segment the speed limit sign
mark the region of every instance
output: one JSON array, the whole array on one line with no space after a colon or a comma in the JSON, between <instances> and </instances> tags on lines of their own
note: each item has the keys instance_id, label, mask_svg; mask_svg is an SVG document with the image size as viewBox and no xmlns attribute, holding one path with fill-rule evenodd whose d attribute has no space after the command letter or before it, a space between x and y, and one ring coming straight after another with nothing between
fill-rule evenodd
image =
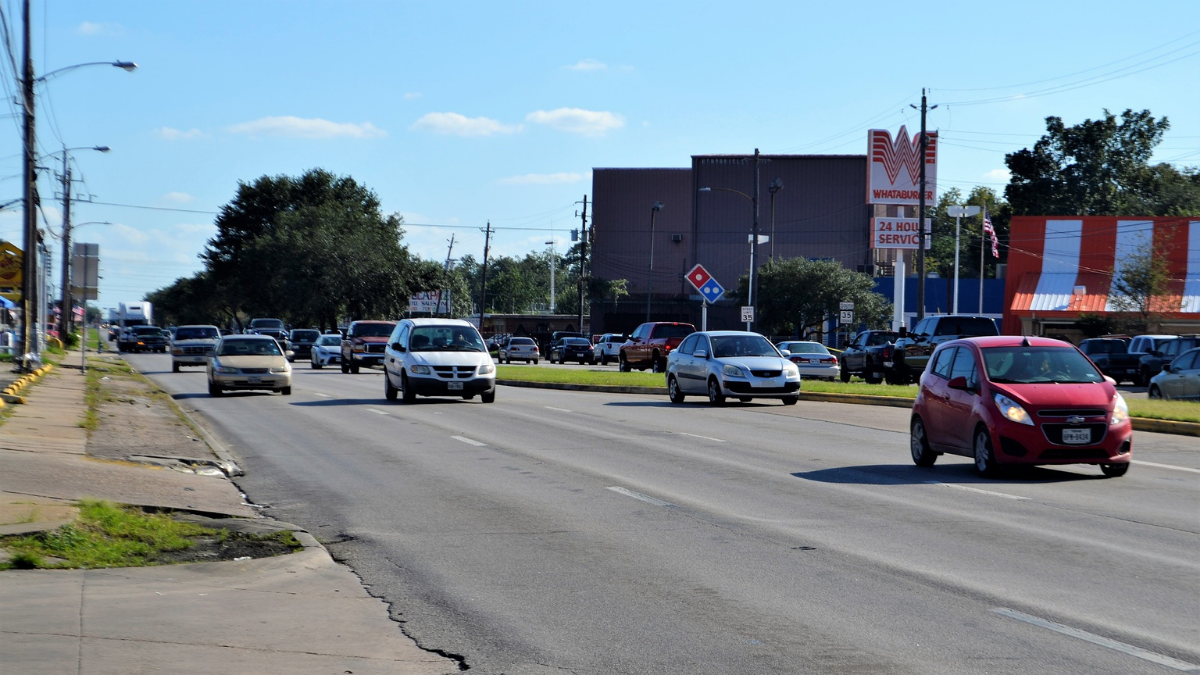
<instances>
[{"instance_id":1,"label":"speed limit sign","mask_svg":"<svg viewBox=\"0 0 1200 675\"><path fill-rule=\"evenodd\" d=\"M754 322L754 306L741 306L741 321L745 323Z\"/></svg>"},{"instance_id":2,"label":"speed limit sign","mask_svg":"<svg viewBox=\"0 0 1200 675\"><path fill-rule=\"evenodd\" d=\"M843 324L848 324L854 322L854 312L851 310L841 310L840 313L840 317L839 321Z\"/></svg>"}]
</instances>

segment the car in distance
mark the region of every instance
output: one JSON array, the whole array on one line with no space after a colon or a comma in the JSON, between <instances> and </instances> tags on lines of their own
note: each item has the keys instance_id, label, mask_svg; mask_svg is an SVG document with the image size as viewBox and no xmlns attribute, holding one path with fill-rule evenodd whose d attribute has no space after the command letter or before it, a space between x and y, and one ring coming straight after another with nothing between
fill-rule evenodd
<instances>
[{"instance_id":1,"label":"car in distance","mask_svg":"<svg viewBox=\"0 0 1200 675\"><path fill-rule=\"evenodd\" d=\"M588 339L580 337L566 337L558 339L551 347L548 357L550 363L564 363L568 360L577 361L580 365L589 364L595 364L594 347Z\"/></svg>"},{"instance_id":2,"label":"car in distance","mask_svg":"<svg viewBox=\"0 0 1200 675\"><path fill-rule=\"evenodd\" d=\"M327 365L339 364L341 360L341 347L342 339L340 333L332 333L319 336L310 349L310 361L312 369L320 369Z\"/></svg>"},{"instance_id":3,"label":"car in distance","mask_svg":"<svg viewBox=\"0 0 1200 675\"><path fill-rule=\"evenodd\" d=\"M341 369L343 373L358 373L362 366L378 365L383 362L388 337L396 326L396 322L375 320L354 321L348 326L341 348Z\"/></svg>"},{"instance_id":4,"label":"car in distance","mask_svg":"<svg viewBox=\"0 0 1200 675\"><path fill-rule=\"evenodd\" d=\"M251 334L266 335L272 337L278 341L282 348L287 349L288 341L288 332L286 327L282 320L271 318L257 318L252 319L248 327L247 334Z\"/></svg>"},{"instance_id":5,"label":"car in distance","mask_svg":"<svg viewBox=\"0 0 1200 675\"><path fill-rule=\"evenodd\" d=\"M137 352L167 352L167 342L160 328L156 326L142 325L129 328L127 350Z\"/></svg>"},{"instance_id":6,"label":"car in distance","mask_svg":"<svg viewBox=\"0 0 1200 675\"><path fill-rule=\"evenodd\" d=\"M926 317L917 323L913 330L901 336L895 343L892 366L884 371L884 379L890 384L905 384L917 381L926 368L932 354L941 343L961 338L998 335L996 324L992 319L982 316L960 315L941 315Z\"/></svg>"},{"instance_id":7,"label":"car in distance","mask_svg":"<svg viewBox=\"0 0 1200 675\"><path fill-rule=\"evenodd\" d=\"M1127 348L1128 353L1138 360L1139 364L1138 379L1134 379L1134 384L1138 386L1146 385L1149 379L1159 371L1160 367L1156 368L1153 372L1141 369L1141 357L1148 355L1161 355L1166 343L1176 339L1178 335L1160 334L1146 334L1133 337Z\"/></svg>"},{"instance_id":8,"label":"car in distance","mask_svg":"<svg viewBox=\"0 0 1200 675\"><path fill-rule=\"evenodd\" d=\"M498 360L510 365L513 360L520 360L529 363L538 364L540 353L539 347L531 337L510 337L502 343L500 347Z\"/></svg>"},{"instance_id":9,"label":"car in distance","mask_svg":"<svg viewBox=\"0 0 1200 675\"><path fill-rule=\"evenodd\" d=\"M606 333L599 336L594 343L594 355L601 365L607 365L610 360L614 361L618 360L620 347L626 342L627 336L622 333Z\"/></svg>"},{"instance_id":10,"label":"car in distance","mask_svg":"<svg viewBox=\"0 0 1200 675\"><path fill-rule=\"evenodd\" d=\"M1141 355L1138 361L1141 378L1141 384L1148 384L1151 378L1162 372L1164 364L1171 363L1176 357L1189 350L1200 346L1200 335L1189 334L1180 336L1175 339L1160 342L1157 350Z\"/></svg>"},{"instance_id":11,"label":"car in distance","mask_svg":"<svg viewBox=\"0 0 1200 675\"><path fill-rule=\"evenodd\" d=\"M848 382L853 375L860 375L868 384L878 384L883 380L885 373L893 364L894 343L901 336L898 332L887 330L868 330L858 333L846 348L839 359L839 376L842 382Z\"/></svg>"},{"instance_id":12,"label":"car in distance","mask_svg":"<svg viewBox=\"0 0 1200 675\"><path fill-rule=\"evenodd\" d=\"M211 396L221 396L226 390L271 390L286 395L291 395L291 368L285 352L273 337L265 335L232 335L223 338L217 343L213 357L209 359L207 367L208 391Z\"/></svg>"},{"instance_id":13,"label":"car in distance","mask_svg":"<svg viewBox=\"0 0 1200 675\"><path fill-rule=\"evenodd\" d=\"M801 377L798 367L786 358L761 334L742 331L691 332L667 358L666 377L669 396L672 403L682 403L689 394L705 395L712 405L723 405L728 397L735 397L745 403L757 398L778 398L786 405L796 404L801 385Z\"/></svg>"},{"instance_id":14,"label":"car in distance","mask_svg":"<svg viewBox=\"0 0 1200 675\"><path fill-rule=\"evenodd\" d=\"M1123 476L1129 468L1132 448L1132 429L1127 404L1115 387L1082 352L1068 342L1038 337L996 336L947 341L938 346L920 386L910 420L910 451L915 465L931 467L941 453L973 457L977 471L984 476L994 475L1002 465L1097 464L1107 477Z\"/></svg>"},{"instance_id":15,"label":"car in distance","mask_svg":"<svg viewBox=\"0 0 1200 675\"><path fill-rule=\"evenodd\" d=\"M1194 348L1179 355L1168 364L1163 365L1160 372L1149 380L1148 397L1154 399L1171 399L1200 400L1200 348Z\"/></svg>"},{"instance_id":16,"label":"car in distance","mask_svg":"<svg viewBox=\"0 0 1200 675\"><path fill-rule=\"evenodd\" d=\"M187 325L176 328L171 348L173 372L180 372L181 366L203 366L214 353L214 348L220 338L220 331L216 326L208 325Z\"/></svg>"},{"instance_id":17,"label":"car in distance","mask_svg":"<svg viewBox=\"0 0 1200 675\"><path fill-rule=\"evenodd\" d=\"M1079 348L1097 367L1105 375L1111 377L1119 384L1124 380L1139 381L1139 365L1138 356L1128 352L1129 341L1121 338L1091 338L1080 341Z\"/></svg>"},{"instance_id":18,"label":"car in distance","mask_svg":"<svg viewBox=\"0 0 1200 675\"><path fill-rule=\"evenodd\" d=\"M295 353L291 360L302 359L309 359L311 354L312 347L321 334L319 330L315 329L294 329L289 332L287 342L288 348Z\"/></svg>"},{"instance_id":19,"label":"car in distance","mask_svg":"<svg viewBox=\"0 0 1200 675\"><path fill-rule=\"evenodd\" d=\"M629 339L619 348L618 359L620 372L628 372L634 368L641 370L649 368L654 372L664 372L669 354L689 335L695 331L693 324L673 322L648 322L642 324L631 334Z\"/></svg>"},{"instance_id":20,"label":"car in distance","mask_svg":"<svg viewBox=\"0 0 1200 675\"><path fill-rule=\"evenodd\" d=\"M840 373L838 360L822 343L810 341L784 341L775 345L784 356L797 365L802 377L828 380L832 381L838 377Z\"/></svg>"},{"instance_id":21,"label":"car in distance","mask_svg":"<svg viewBox=\"0 0 1200 675\"><path fill-rule=\"evenodd\" d=\"M391 402L399 397L406 403L414 402L417 396L456 396L468 401L479 395L483 403L494 403L496 390L496 368L482 338L473 325L465 321L450 319L423 318L402 320L396 326L387 340L384 364L384 395Z\"/></svg>"}]
</instances>

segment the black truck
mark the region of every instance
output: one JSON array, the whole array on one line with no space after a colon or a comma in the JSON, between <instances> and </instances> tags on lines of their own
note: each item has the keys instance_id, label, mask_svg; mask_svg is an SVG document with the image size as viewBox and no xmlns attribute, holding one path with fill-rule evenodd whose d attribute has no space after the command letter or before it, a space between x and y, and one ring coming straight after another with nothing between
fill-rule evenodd
<instances>
[{"instance_id":1,"label":"black truck","mask_svg":"<svg viewBox=\"0 0 1200 675\"><path fill-rule=\"evenodd\" d=\"M1084 339L1079 345L1080 350L1084 353L1103 374L1114 379L1119 384L1123 379L1138 383L1139 377L1139 354L1133 354L1128 351L1129 340L1113 337Z\"/></svg>"},{"instance_id":2,"label":"black truck","mask_svg":"<svg viewBox=\"0 0 1200 675\"><path fill-rule=\"evenodd\" d=\"M883 380L886 373L891 368L894 343L901 335L895 331L869 330L857 334L840 356L840 380L847 383L853 375L858 375L871 384L878 384Z\"/></svg>"},{"instance_id":3,"label":"black truck","mask_svg":"<svg viewBox=\"0 0 1200 675\"><path fill-rule=\"evenodd\" d=\"M961 338L999 335L996 323L988 317L965 315L938 315L926 317L917 323L912 331L903 332L895 344L891 368L885 371L885 378L889 384L905 384L917 381L925 369L933 352L941 343Z\"/></svg>"}]
</instances>

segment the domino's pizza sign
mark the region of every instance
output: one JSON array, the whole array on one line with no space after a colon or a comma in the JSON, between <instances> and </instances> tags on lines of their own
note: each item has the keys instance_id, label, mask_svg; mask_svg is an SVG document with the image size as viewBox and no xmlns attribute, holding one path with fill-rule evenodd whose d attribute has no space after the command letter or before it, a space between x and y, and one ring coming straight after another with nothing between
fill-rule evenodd
<instances>
[{"instance_id":1,"label":"domino's pizza sign","mask_svg":"<svg viewBox=\"0 0 1200 675\"><path fill-rule=\"evenodd\" d=\"M720 299L723 295L725 290L702 265L697 264L688 272L687 277L688 281L698 290L708 303L714 303Z\"/></svg>"}]
</instances>

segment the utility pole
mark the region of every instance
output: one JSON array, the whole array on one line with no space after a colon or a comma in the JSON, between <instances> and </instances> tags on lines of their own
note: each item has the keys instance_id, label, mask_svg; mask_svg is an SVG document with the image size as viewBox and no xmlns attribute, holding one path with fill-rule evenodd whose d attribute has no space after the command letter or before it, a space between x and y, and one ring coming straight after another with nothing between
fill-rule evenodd
<instances>
[{"instance_id":1,"label":"utility pole","mask_svg":"<svg viewBox=\"0 0 1200 675\"><path fill-rule=\"evenodd\" d=\"M71 328L71 320L73 316L73 301L70 281L71 259L71 232L70 209L71 173L68 158L68 154L64 145L62 182L63 196L63 233L62 240L63 244L61 281L59 329L61 339L66 345L67 336ZM84 319L86 320L86 310Z\"/></svg>"},{"instance_id":2,"label":"utility pole","mask_svg":"<svg viewBox=\"0 0 1200 675\"><path fill-rule=\"evenodd\" d=\"M488 259L490 250L490 233L491 235L490 221L488 221L485 231L485 244L481 282L481 290L479 312L479 330L482 333L484 327L483 322L486 303L486 287Z\"/></svg>"},{"instance_id":3,"label":"utility pole","mask_svg":"<svg viewBox=\"0 0 1200 675\"><path fill-rule=\"evenodd\" d=\"M646 322L649 322L651 317L651 305L653 288L654 260L654 249L655 217L657 212L661 210L664 206L662 202L655 200L652 205L651 209L650 228L650 244L649 251L650 255L648 279L648 284L646 308Z\"/></svg>"},{"instance_id":4,"label":"utility pole","mask_svg":"<svg viewBox=\"0 0 1200 675\"><path fill-rule=\"evenodd\" d=\"M437 305L435 309L435 314L441 314L441 305L443 297L447 297L447 306L446 310L447 314L451 314L452 310L448 296L448 288L443 284L442 292L439 296ZM449 243L448 253L444 267L444 272L448 275L450 269L452 252L454 244L455 235L453 233Z\"/></svg>"},{"instance_id":5,"label":"utility pole","mask_svg":"<svg viewBox=\"0 0 1200 675\"><path fill-rule=\"evenodd\" d=\"M556 312L556 299L555 276L556 260L555 241L552 239L545 243L550 246L550 313L553 314Z\"/></svg>"},{"instance_id":6,"label":"utility pole","mask_svg":"<svg viewBox=\"0 0 1200 675\"><path fill-rule=\"evenodd\" d=\"M747 322L746 327L747 331L751 330L752 324L757 321L757 313L754 309L757 296L756 288L757 284L757 256L756 252L759 241L759 205L758 207L760 151L756 147L754 157L754 186L752 195L753 219L751 241L750 266L748 290L748 303L755 315L755 322Z\"/></svg>"},{"instance_id":7,"label":"utility pole","mask_svg":"<svg viewBox=\"0 0 1200 675\"><path fill-rule=\"evenodd\" d=\"M37 298L37 257L38 235L36 217L36 165L34 99L34 80L31 50L30 0L23 0L23 33L24 49L22 91L24 123L24 240L22 293L23 325L22 336L24 353L21 357L21 370L27 372L35 368L23 355L31 354L36 361L38 357L37 330L38 323Z\"/></svg>"},{"instance_id":8,"label":"utility pole","mask_svg":"<svg viewBox=\"0 0 1200 675\"><path fill-rule=\"evenodd\" d=\"M583 324L585 312L585 292L587 285L586 267L589 238L587 230L587 215L588 197L584 194L582 204L582 212L576 214L581 216L581 237L578 290L579 301L578 330L583 333Z\"/></svg>"},{"instance_id":9,"label":"utility pole","mask_svg":"<svg viewBox=\"0 0 1200 675\"><path fill-rule=\"evenodd\" d=\"M925 311L925 299L926 267L925 258L926 234L924 225L925 219L926 171L926 157L928 141L926 130L926 119L927 111L937 107L936 105L931 108L927 107L926 91L923 87L920 109L921 117L921 126L919 148L919 186L918 219L917 229L919 233L917 254L918 278L917 321L923 320ZM910 104L915 109L917 106Z\"/></svg>"}]
</instances>

